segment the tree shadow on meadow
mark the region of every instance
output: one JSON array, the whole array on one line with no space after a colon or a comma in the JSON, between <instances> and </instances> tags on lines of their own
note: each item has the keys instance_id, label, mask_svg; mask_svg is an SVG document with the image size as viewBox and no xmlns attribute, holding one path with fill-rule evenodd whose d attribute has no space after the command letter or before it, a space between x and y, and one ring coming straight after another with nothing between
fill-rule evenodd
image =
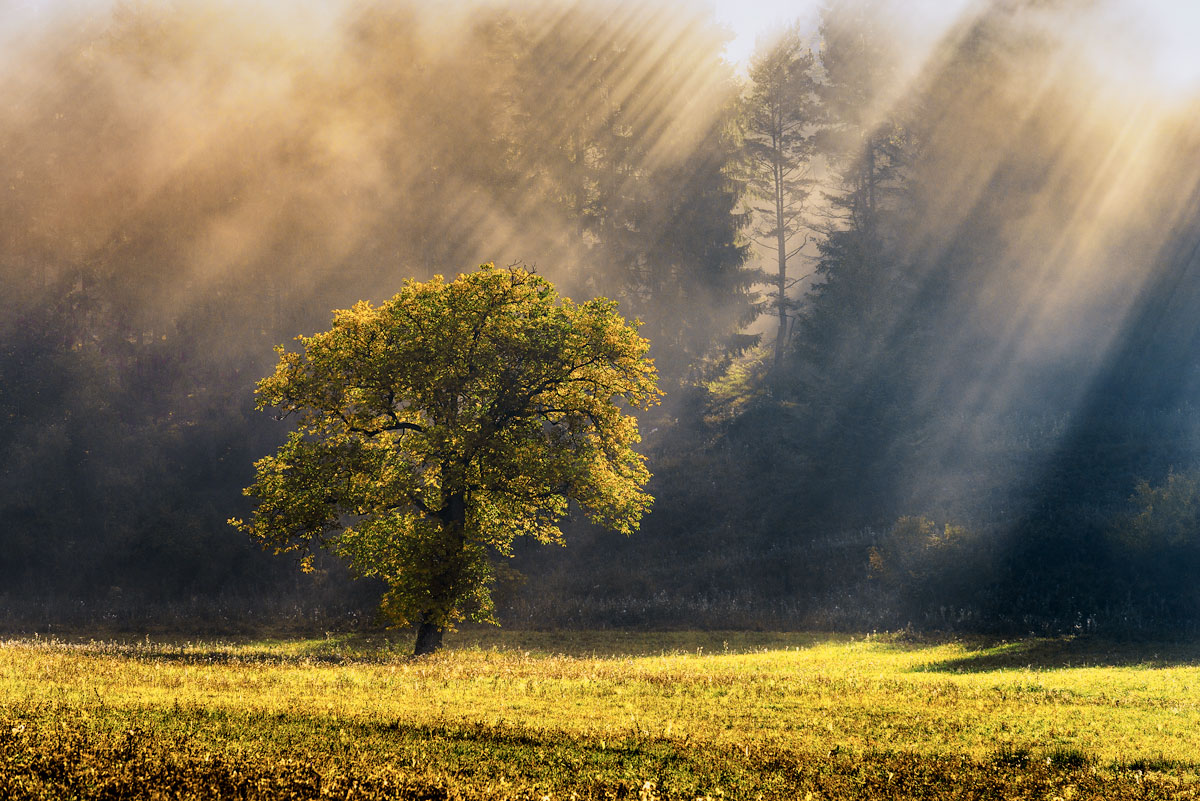
<instances>
[{"instance_id":1,"label":"tree shadow on meadow","mask_svg":"<svg viewBox=\"0 0 1200 801\"><path fill-rule=\"evenodd\" d=\"M976 646L966 655L916 668L919 672L974 673L1009 670L1057 670L1102 667L1140 667L1150 669L1191 666L1200 666L1200 641L1122 641L1083 637L1061 637L1057 638L1033 638L1008 642L991 642Z\"/></svg>"}]
</instances>

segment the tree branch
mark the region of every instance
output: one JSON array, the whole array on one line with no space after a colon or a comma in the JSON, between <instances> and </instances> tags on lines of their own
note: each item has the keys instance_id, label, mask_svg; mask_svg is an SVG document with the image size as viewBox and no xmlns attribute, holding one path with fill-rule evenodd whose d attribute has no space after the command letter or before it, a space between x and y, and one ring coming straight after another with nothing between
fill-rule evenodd
<instances>
[{"instance_id":1,"label":"tree branch","mask_svg":"<svg viewBox=\"0 0 1200 801\"><path fill-rule=\"evenodd\" d=\"M397 431L408 431L425 432L426 428L420 424L397 420L393 410L390 415L394 422L390 425L372 429L354 425L344 412L338 410L337 415L345 425L348 431L370 437L374 437L386 432Z\"/></svg>"}]
</instances>

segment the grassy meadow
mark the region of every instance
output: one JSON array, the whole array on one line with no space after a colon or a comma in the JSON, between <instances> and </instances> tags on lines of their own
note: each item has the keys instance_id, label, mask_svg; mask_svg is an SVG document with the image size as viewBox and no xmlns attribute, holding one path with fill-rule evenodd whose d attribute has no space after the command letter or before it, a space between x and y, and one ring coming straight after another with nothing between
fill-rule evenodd
<instances>
[{"instance_id":1,"label":"grassy meadow","mask_svg":"<svg viewBox=\"0 0 1200 801\"><path fill-rule=\"evenodd\" d=\"M313 639L206 642L162 640L75 642L28 637L0 642L0 798L155 798L650 799L1200 798L1200 646L1141 643L1122 646L1074 638L1009 642L910 641L902 637L751 633L560 633L480 630L451 635L444 653L410 661L407 640L381 635L342 635Z\"/></svg>"}]
</instances>

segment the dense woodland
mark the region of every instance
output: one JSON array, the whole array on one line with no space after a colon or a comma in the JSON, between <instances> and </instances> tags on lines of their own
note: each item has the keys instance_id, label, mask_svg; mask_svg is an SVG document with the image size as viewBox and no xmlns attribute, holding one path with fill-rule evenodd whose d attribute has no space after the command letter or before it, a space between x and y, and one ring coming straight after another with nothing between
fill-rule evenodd
<instances>
[{"instance_id":1,"label":"dense woodland","mask_svg":"<svg viewBox=\"0 0 1200 801\"><path fill-rule=\"evenodd\" d=\"M762 45L745 75L722 58L726 32L690 6L606 3L486 6L443 25L398 2L346 6L344 14L207 3L121 4L89 20L48 21L0 59L0 623L16 626L92 616L143 622L164 610L201 620L368 617L381 589L328 562L310 576L258 548L225 521L246 514L253 463L283 441L285 425L253 409L253 385L275 362L274 345L329 327L330 309L392 297L406 278L465 272L483 261L530 265L571 298L614 297L650 341L667 401L641 418L656 505L632 538L573 523L565 548L527 544L500 571L500 619L508 624L913 627L1030 631L1193 629L1200 620L1200 322L1200 137L1193 98L1149 91L1071 32L1079 4L1049 0L984 4L921 47L895 3L845 0Z\"/></svg>"}]
</instances>

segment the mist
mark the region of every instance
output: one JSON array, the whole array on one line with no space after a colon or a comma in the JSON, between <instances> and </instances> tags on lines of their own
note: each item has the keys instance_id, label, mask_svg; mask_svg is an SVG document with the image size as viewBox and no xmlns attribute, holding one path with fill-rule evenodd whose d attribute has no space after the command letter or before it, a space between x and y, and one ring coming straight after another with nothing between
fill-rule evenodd
<instances>
[{"instance_id":1,"label":"mist","mask_svg":"<svg viewBox=\"0 0 1200 801\"><path fill-rule=\"evenodd\" d=\"M1120 39L1115 17L1089 23L1088 10L1014 7L984 10L961 21L910 92L920 106L906 111L901 100L892 112L933 120L920 132L922 179L908 183L918 194L896 240L908 263L914 297L938 291L954 299L939 307L940 319L921 322L938 347L925 352L916 402L960 424L942 428L942 453L912 478L943 494L979 460L968 444L978 425L1023 413L1079 415L1089 395L1118 360L1134 329L1144 328L1145 306L1156 303L1173 273L1190 270L1196 234L1195 198L1200 176L1193 159L1198 139L1190 121L1196 98L1148 88L1144 72L1137 81L1127 52L1107 46ZM1140 354L1150 369L1188 371L1191 363L1166 364L1186 354L1167 348ZM1154 400L1169 405L1189 402L1182 388L1179 394ZM1054 441L1042 442L1045 454L1054 452Z\"/></svg>"},{"instance_id":2,"label":"mist","mask_svg":"<svg viewBox=\"0 0 1200 801\"><path fill-rule=\"evenodd\" d=\"M518 567L534 579L505 595L518 613L613 623L618 610L636 607L680 623L736 602L788 623L850 604L874 621L952 607L965 619L1014 620L1046 599L1029 586L1058 587L1048 628L1096 611L1149 576L1120 573L1116 532L1137 485L1200 464L1195 323L1200 79L1172 14L1119 2L832 3L811 32L825 118L815 120L806 248L791 270L812 276L792 289L787 366L769 376L768 253L752 246L743 111L749 80L722 53L729 35L704 7L680 3L460 3L441 11L419 4L230 2L11 4L0 59L0 384L4 574L16 593L52 583L62 595L224 593L247 584L271 594L291 569L254 552L223 521L242 512L250 464L277 443L284 429L252 411L254 383L273 363L272 346L327 327L331 309L391 297L406 279L458 274L484 262L530 265L575 299L606 295L644 324L669 402L643 421L659 505L629 542L578 525L576 548L519 553ZM898 520L920 517L973 532L945 596L915 596L867 564L867 552L900 554ZM1194 598L1173 599L1172 619L1200 619ZM868 226L861 207L864 174L872 190ZM1105 578L1078 592L1079 575Z\"/></svg>"},{"instance_id":3,"label":"mist","mask_svg":"<svg viewBox=\"0 0 1200 801\"><path fill-rule=\"evenodd\" d=\"M321 317L335 304L389 296L404 278L462 270L484 261L531 263L570 290L610 286L588 260L588 241L568 212L590 200L567 198L572 140L582 156L620 116L619 144L629 151L623 182L682 165L706 137L733 90L709 31L680 8L649 10L619 4L591 9L554 5L511 12L499 6L462 7L454 17L400 4L232 4L187 2L163 6L136 3L70 7L32 27L32 38L9 55L3 75L6 106L0 125L8 189L4 236L8 272L45 283L84 269L136 286L133 308L170 319L230 282L296 297L291 308L318 294Z\"/></svg>"}]
</instances>

